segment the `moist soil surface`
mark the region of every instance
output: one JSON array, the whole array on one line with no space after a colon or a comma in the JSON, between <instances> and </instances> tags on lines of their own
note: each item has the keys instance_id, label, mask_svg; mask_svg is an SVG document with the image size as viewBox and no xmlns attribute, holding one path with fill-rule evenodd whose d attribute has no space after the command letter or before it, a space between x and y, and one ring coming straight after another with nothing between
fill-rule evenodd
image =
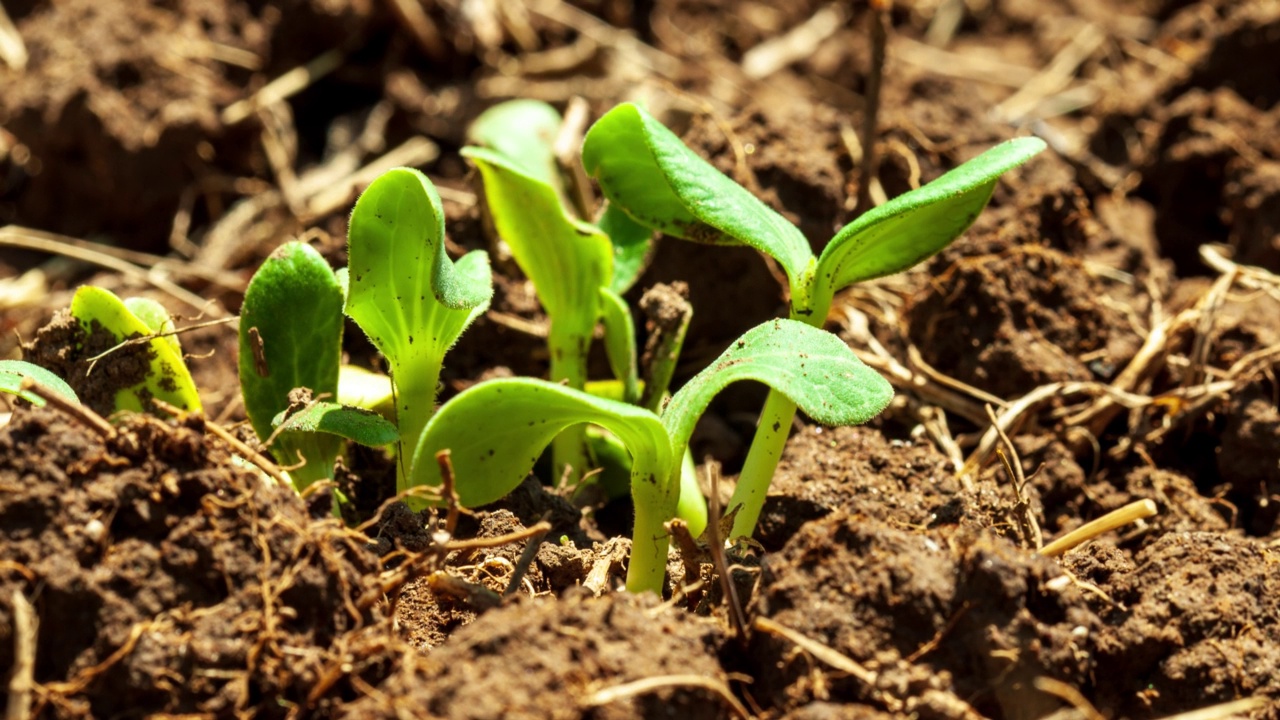
<instances>
[{"instance_id":1,"label":"moist soil surface","mask_svg":"<svg viewBox=\"0 0 1280 720\"><path fill-rule=\"evenodd\" d=\"M1280 4L1266 0L1144 0L1116 6L1091 0L899 0L886 11L887 56L874 104L873 11L861 3L658 0L490 1L242 0L4 2L0 52L0 358L30 358L65 376L100 414L148 358L78 335L59 312L83 283L161 301L188 331L180 335L205 411L179 417L111 417L0 397L0 677L9 717L876 718L1159 718L1250 698L1202 716L1280 720L1280 93ZM877 203L915 188L1007 137L1037 134L1050 148L1000 181L989 207L957 243L914 270L839 294L826 324L897 387L890 409L864 427L830 429L797 419L754 538L719 552L672 553L664 597L623 593L632 511L625 499L581 508L536 477L496 505L449 516L394 503L394 469L379 452L352 452L337 479L352 501L340 523L326 488L301 496L262 473L217 429L245 439L234 324L203 322L233 317L256 265L287 239L306 239L336 266L345 264L346 213L378 167L416 165L442 189L451 253L490 248L496 270L494 303L446 359L443 398L491 377L547 374L546 317L510 255L491 240L473 173L459 154L468 123L493 103L521 96L565 107L581 97L593 118L621 100L639 100L703 156L798 225L816 249L861 212L860 190ZM777 270L754 251L663 239L628 300L661 283L685 283L694 314L674 384L698 372L745 330L786 312ZM725 500L745 457L764 390L743 384L716 400L692 442L708 492ZM1156 512L1060 553L1039 548L1097 518L1141 500ZM381 368L373 347L351 326L344 344L352 363ZM869 143L862 128L874 106L877 132Z\"/></svg>"}]
</instances>

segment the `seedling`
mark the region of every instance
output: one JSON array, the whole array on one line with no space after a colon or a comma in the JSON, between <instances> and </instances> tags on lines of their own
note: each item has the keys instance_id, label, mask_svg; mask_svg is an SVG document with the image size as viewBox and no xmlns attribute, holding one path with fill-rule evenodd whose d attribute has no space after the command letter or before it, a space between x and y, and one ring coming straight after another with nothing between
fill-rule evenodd
<instances>
[{"instance_id":1,"label":"seedling","mask_svg":"<svg viewBox=\"0 0 1280 720\"><path fill-rule=\"evenodd\" d=\"M388 362L394 390L396 423L399 433L397 476L399 490L407 489L410 466L425 427L433 413L444 355L469 325L487 309L493 291L488 256L484 251L472 251L453 263L445 252L444 208L434 186L422 173L405 167L385 172L366 189L354 207L349 227L347 272L339 271L338 282L349 284L344 312L360 326Z\"/></svg>"},{"instance_id":2,"label":"seedling","mask_svg":"<svg viewBox=\"0 0 1280 720\"><path fill-rule=\"evenodd\" d=\"M582 159L587 172L597 179L606 198L636 220L672 236L712 244L747 245L774 258L786 273L790 292L790 317L818 327L824 323L835 293L854 283L903 271L939 252L970 226L989 200L1000 175L1045 149L1043 140L1022 137L1002 144L921 187L861 215L834 235L820 256L815 256L800 230L685 146L675 134L634 104L619 105L604 116L586 133ZM771 390L729 508L738 508L731 535L737 537L752 535L797 406L781 392Z\"/></svg>"},{"instance_id":3,"label":"seedling","mask_svg":"<svg viewBox=\"0 0 1280 720\"><path fill-rule=\"evenodd\" d=\"M24 390L22 386L24 379L30 379L74 402L80 402L74 391L61 377L48 370L32 363L19 360L0 360L0 392L18 396L37 407L43 407L46 403L45 399L30 390Z\"/></svg>"},{"instance_id":4,"label":"seedling","mask_svg":"<svg viewBox=\"0 0 1280 720\"><path fill-rule=\"evenodd\" d=\"M681 464L696 422L716 394L733 381L754 380L765 383L823 423L834 425L862 423L877 415L893 397L889 383L865 365L834 335L792 320L775 320L748 331L712 364L675 394L660 417L645 409L597 397L554 383L530 379L493 380L470 388L446 403L428 424L412 466L411 484L439 485L442 481L437 464L431 461L437 450L450 449L460 502L465 506L484 505L505 496L523 480L544 448L566 429L586 422L603 426L620 438L631 454L631 489L636 514L627 584L628 590L661 592L668 546L664 522L679 515L691 524L691 531L699 534L707 522L705 514L698 515L698 504L681 506L681 500L694 497L681 490Z\"/></svg>"},{"instance_id":5,"label":"seedling","mask_svg":"<svg viewBox=\"0 0 1280 720\"><path fill-rule=\"evenodd\" d=\"M186 365L169 316L157 302L132 298L127 304L108 290L94 286L82 286L73 297L69 311L86 334L94 332L96 327L111 333L120 344L146 336L155 336L145 343L148 366L143 379L132 386L118 390L114 399L114 411L144 412L152 409L151 398L157 398L188 412L199 412L201 405L197 390Z\"/></svg>"},{"instance_id":6,"label":"seedling","mask_svg":"<svg viewBox=\"0 0 1280 720\"><path fill-rule=\"evenodd\" d=\"M261 266L248 284L241 310L239 337L239 375L246 412L259 439L270 445L278 461L285 465L296 488L301 491L314 481L332 478L334 463L346 439L375 447L396 441L396 427L370 410L344 406L332 401L338 390L343 321L343 291L334 272L316 250L300 242L282 244Z\"/></svg>"},{"instance_id":7,"label":"seedling","mask_svg":"<svg viewBox=\"0 0 1280 720\"><path fill-rule=\"evenodd\" d=\"M587 377L587 356L595 326L602 321L605 329L605 346L614 375L622 381L627 402L638 402L635 336L629 308L621 297L643 268L652 233L617 211L606 211L599 226L576 217L567 203L552 145L561 123L559 114L546 103L524 100L500 104L480 116L470 129L471 140L482 145L464 148L462 154L476 165L482 177L488 208L497 234L507 243L515 260L532 282L549 320L550 380L583 390ZM575 426L553 441L552 457L557 473L568 466L577 478L587 469L584 428Z\"/></svg>"}]
</instances>

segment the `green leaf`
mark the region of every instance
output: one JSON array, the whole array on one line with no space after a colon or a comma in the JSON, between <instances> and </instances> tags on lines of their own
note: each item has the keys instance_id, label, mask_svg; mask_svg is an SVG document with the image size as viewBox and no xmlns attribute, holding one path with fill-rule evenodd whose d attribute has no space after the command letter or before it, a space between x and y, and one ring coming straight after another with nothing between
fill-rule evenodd
<instances>
[{"instance_id":1,"label":"green leaf","mask_svg":"<svg viewBox=\"0 0 1280 720\"><path fill-rule=\"evenodd\" d=\"M600 288L602 317L606 353L614 376L623 382L624 386L623 400L635 405L639 398L638 365L635 330L629 306L623 298L607 289Z\"/></svg>"},{"instance_id":2,"label":"green leaf","mask_svg":"<svg viewBox=\"0 0 1280 720\"><path fill-rule=\"evenodd\" d=\"M485 148L468 147L461 152L478 167L484 180L486 198L499 236L509 245L516 261L533 283L539 299L553 323L565 323L589 334L598 314L599 288L607 284L612 276L612 247L608 237L595 226L575 220L566 213L553 188L544 181L526 173L505 156Z\"/></svg>"},{"instance_id":3,"label":"green leaf","mask_svg":"<svg viewBox=\"0 0 1280 720\"><path fill-rule=\"evenodd\" d=\"M1045 143L1038 138L1026 137L1008 141L963 164L924 186L904 194L867 212L842 229L827 246L819 260L812 306L820 311L828 307L833 294L853 283L906 270L942 250L972 224L987 203L1001 174L1022 164L1045 148Z\"/></svg>"},{"instance_id":4,"label":"green leaf","mask_svg":"<svg viewBox=\"0 0 1280 720\"><path fill-rule=\"evenodd\" d=\"M21 389L23 380L29 378L72 401L79 404L79 400L74 391L61 377L44 368L29 362L18 360L0 360L0 392L16 395L38 407L43 407L46 403L45 399L32 392Z\"/></svg>"},{"instance_id":5,"label":"green leaf","mask_svg":"<svg viewBox=\"0 0 1280 720\"><path fill-rule=\"evenodd\" d=\"M343 296L333 270L315 249L303 243L289 241L276 249L254 274L245 292L239 327L239 375L246 412L258 437L264 441L274 430L273 417L290 407L290 393L297 388L308 388L316 398L325 394L332 398L337 394L343 329ZM332 462L331 458L308 458L313 462Z\"/></svg>"},{"instance_id":6,"label":"green leaf","mask_svg":"<svg viewBox=\"0 0 1280 720\"><path fill-rule=\"evenodd\" d=\"M411 168L396 168L382 175L367 188L354 207L349 228L349 290L345 312L360 326L389 363L397 397L396 415L402 441L401 458L413 457L414 446L433 411L443 356L467 327L487 308L493 292L488 256L482 250L466 254L455 263L449 260L444 245L444 212L438 193L425 175ZM402 486L409 470L401 464L399 476Z\"/></svg>"},{"instance_id":7,"label":"green leaf","mask_svg":"<svg viewBox=\"0 0 1280 720\"><path fill-rule=\"evenodd\" d=\"M683 144L677 136L638 106L626 102L608 112L590 128L584 140L583 162L588 174L597 179L605 196L637 221L670 235L693 241L718 244L745 244L775 258L785 269L793 291L807 286L803 279L814 258L805 236L793 225Z\"/></svg>"},{"instance_id":8,"label":"green leaf","mask_svg":"<svg viewBox=\"0 0 1280 720\"><path fill-rule=\"evenodd\" d=\"M546 446L566 428L584 423L599 424L617 436L626 446L632 457L632 491L636 512L636 526L627 589L661 591L668 541L662 523L676 515L679 484L671 482L673 466L671 447L661 422L651 412L634 406L596 398L584 392L541 380L519 378L488 381L469 388L442 406L426 428L414 459L410 485L439 486L442 480L434 455L440 450L449 449L460 502L469 508L501 499L523 481Z\"/></svg>"},{"instance_id":9,"label":"green leaf","mask_svg":"<svg viewBox=\"0 0 1280 720\"><path fill-rule=\"evenodd\" d=\"M861 362L845 344L833 334L798 321L780 319L767 322L748 331L714 362L688 382L670 401L661 418L672 439L673 452L683 452L699 418L715 395L735 381L748 379L759 381L784 394L815 420L826 425L848 425L866 422L881 412L893 397L892 388L884 378Z\"/></svg>"},{"instance_id":10,"label":"green leaf","mask_svg":"<svg viewBox=\"0 0 1280 720\"><path fill-rule=\"evenodd\" d=\"M149 368L144 381L131 387L119 390L115 396L114 409L148 413L153 410L149 398L157 398L188 412L200 412L201 405L195 385L180 353L175 351L172 343L157 337L146 343L149 359ZM151 328L131 312L119 298L109 291L95 286L81 286L73 297L69 311L79 322L86 333L91 331L94 321L121 342L136 337L153 335Z\"/></svg>"},{"instance_id":11,"label":"green leaf","mask_svg":"<svg viewBox=\"0 0 1280 720\"><path fill-rule=\"evenodd\" d=\"M337 392L343 329L343 291L331 267L315 249L301 242L287 242L275 250L256 271L245 292L239 326L239 375L246 412L257 436L264 442L275 433L276 417L291 408L293 390L306 387L312 397L335 396ZM275 437L272 453L283 465L305 464L289 472L299 491L317 480L330 478L342 444L337 436L279 432Z\"/></svg>"},{"instance_id":12,"label":"green leaf","mask_svg":"<svg viewBox=\"0 0 1280 720\"><path fill-rule=\"evenodd\" d=\"M539 100L518 99L500 103L481 113L468 128L467 139L469 143L489 148L507 159L524 174L549 185L558 193L561 189L561 182L554 155L554 144L562 122L560 114L550 105Z\"/></svg>"},{"instance_id":13,"label":"green leaf","mask_svg":"<svg viewBox=\"0 0 1280 720\"><path fill-rule=\"evenodd\" d=\"M176 327L170 315L163 305L153 299L142 297L131 297L124 300L125 307L147 326L153 334L159 334L170 333L159 338L168 342L180 357L182 350L177 334L173 334Z\"/></svg>"},{"instance_id":14,"label":"green leaf","mask_svg":"<svg viewBox=\"0 0 1280 720\"><path fill-rule=\"evenodd\" d=\"M366 446L377 447L395 442L399 436L395 426L375 412L361 408L344 406L334 402L319 401L291 414L286 410L277 415L271 423L283 433L292 432L313 434L322 433L334 435Z\"/></svg>"},{"instance_id":15,"label":"green leaf","mask_svg":"<svg viewBox=\"0 0 1280 720\"><path fill-rule=\"evenodd\" d=\"M599 219L598 226L610 239L613 249L613 276L609 288L615 293L621 295L626 293L636 282L646 269L652 254L653 244L653 233L652 229L636 221L615 205L606 202L604 210Z\"/></svg>"}]
</instances>

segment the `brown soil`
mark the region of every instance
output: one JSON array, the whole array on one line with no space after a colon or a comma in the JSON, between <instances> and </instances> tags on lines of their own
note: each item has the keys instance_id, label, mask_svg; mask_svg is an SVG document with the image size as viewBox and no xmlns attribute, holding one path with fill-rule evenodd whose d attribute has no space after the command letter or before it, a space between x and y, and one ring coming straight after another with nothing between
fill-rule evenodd
<instances>
[{"instance_id":1,"label":"brown soil","mask_svg":"<svg viewBox=\"0 0 1280 720\"><path fill-rule=\"evenodd\" d=\"M339 479L355 500L360 532L328 518L324 493L303 498L268 481L207 429L240 421L234 325L207 326L182 338L209 417L121 419L109 437L64 411L13 406L0 439L0 693L42 717L198 716L530 718L714 717L815 718L1157 718L1251 696L1263 702L1243 716L1280 720L1280 353L1280 7L1266 0L1010 0L992 4L903 0L893 4L875 148L880 160L873 190L892 198L1013 135L1036 133L1052 148L1000 182L990 206L961 241L915 270L840 295L827 325L894 378L900 397L868 427L829 429L798 420L754 539L727 552L747 632L742 637L711 557L672 558L667 600L623 594L631 508L622 500L584 512L534 478L496 505L464 513L451 537L441 515L388 503L395 475L379 452L352 452ZM345 218L358 188L343 178L386 153L422 168L443 189L451 251L490 247L498 273L494 311L464 335L443 373L445 397L485 378L546 373L545 321L530 285L488 239L467 165L458 154L468 121L507 97L587 98L593 113L638 98L713 163L796 223L817 249L856 214L870 53L867 4L741 0L586 0L534 2L319 0L21 0L3 3L27 55L0 54L0 356L26 356L64 375L99 413L143 357L114 353L85 378L84 360L106 349L54 316L84 282L161 300L186 324L234 313L253 268L283 241L302 234L336 265L345 262ZM660 283L686 283L694 315L674 384L700 370L744 330L785 312L785 292L756 252L663 241L629 301ZM698 429L693 448L733 472L741 465L764 392L744 385L718 399ZM1160 512L1051 559L1034 547L1144 498ZM1031 397L1008 435L1028 480L1020 492L988 444L985 404L1006 413ZM134 273L33 248L30 238L83 238L143 269ZM269 82L309 62L316 72L289 96L260 108L244 103ZM749 74L796 28L816 32L760 79ZM354 326L345 347L354 363L380 363ZM686 559L704 582L684 586Z\"/></svg>"}]
</instances>

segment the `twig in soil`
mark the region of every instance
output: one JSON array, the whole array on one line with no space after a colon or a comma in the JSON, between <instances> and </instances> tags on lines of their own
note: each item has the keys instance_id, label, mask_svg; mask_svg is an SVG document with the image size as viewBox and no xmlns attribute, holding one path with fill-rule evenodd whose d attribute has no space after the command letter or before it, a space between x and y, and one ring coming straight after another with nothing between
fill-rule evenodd
<instances>
[{"instance_id":1,"label":"twig in soil","mask_svg":"<svg viewBox=\"0 0 1280 720\"><path fill-rule=\"evenodd\" d=\"M435 459L441 471L442 482L441 487L441 495L447 504L445 524L445 531L451 539L456 529L459 514L460 501L456 491L455 478L451 458L451 449L442 449L435 454Z\"/></svg>"},{"instance_id":2,"label":"twig in soil","mask_svg":"<svg viewBox=\"0 0 1280 720\"><path fill-rule=\"evenodd\" d=\"M823 7L807 20L784 33L769 39L753 47L743 54L741 65L744 75L754 79L763 79L787 66L810 56L820 44L836 33L848 18L844 3L833 3Z\"/></svg>"},{"instance_id":3,"label":"twig in soil","mask_svg":"<svg viewBox=\"0 0 1280 720\"><path fill-rule=\"evenodd\" d=\"M12 621L12 630L14 645L13 663L8 686L8 699L6 707L6 720L25 720L31 716L32 693L35 687L34 675L37 638L39 620L34 608L22 592L16 588L11 595Z\"/></svg>"},{"instance_id":4,"label":"twig in soil","mask_svg":"<svg viewBox=\"0 0 1280 720\"><path fill-rule=\"evenodd\" d=\"M768 617L757 616L752 625L753 629L780 637L792 643L824 663L853 677L878 694L876 687L878 675L847 656L826 645L774 621ZM896 698L881 696L880 699L890 711L896 712L901 709L902 703Z\"/></svg>"},{"instance_id":5,"label":"twig in soil","mask_svg":"<svg viewBox=\"0 0 1280 720\"><path fill-rule=\"evenodd\" d=\"M64 413L76 419L89 428L105 440L111 440L117 437L118 432L110 423L88 407L79 403L70 401L64 396L51 390L47 387L30 378L24 378L21 384L21 389L25 392L30 392L42 398L48 403Z\"/></svg>"},{"instance_id":6,"label":"twig in soil","mask_svg":"<svg viewBox=\"0 0 1280 720\"><path fill-rule=\"evenodd\" d=\"M66 237L13 225L0 227L0 246L17 247L66 257L100 266L151 285L186 305L201 312L207 312L217 317L226 316L226 312L215 306L211 307L209 301L181 287L163 276L163 271L176 270L188 275L225 283L226 277L219 273L211 273L175 263L171 260L140 254L132 254L135 259L153 260L151 269L147 269L119 256L120 252L95 249L94 244Z\"/></svg>"},{"instance_id":7,"label":"twig in soil","mask_svg":"<svg viewBox=\"0 0 1280 720\"><path fill-rule=\"evenodd\" d=\"M740 641L746 641L746 617L737 593L725 556L723 539L720 534L721 514L719 486L719 464L709 459L703 462L707 473L709 500L709 518L705 532L707 539L707 546L717 572L728 607L730 618L734 628L734 635Z\"/></svg>"},{"instance_id":8,"label":"twig in soil","mask_svg":"<svg viewBox=\"0 0 1280 720\"><path fill-rule=\"evenodd\" d=\"M276 464L251 448L233 435L219 424L205 418L203 424L208 430L228 444L235 451L275 480L281 487L292 487L292 484ZM175 417L183 417L189 414L178 408L157 398L153 398L152 403L161 410Z\"/></svg>"},{"instance_id":9,"label":"twig in soil","mask_svg":"<svg viewBox=\"0 0 1280 720\"><path fill-rule=\"evenodd\" d=\"M266 84L253 94L226 107L221 114L222 125L235 125L251 116L260 107L282 101L298 93L339 67L345 59L345 54L341 48L334 48L320 55L304 65L293 68Z\"/></svg>"},{"instance_id":10,"label":"twig in soil","mask_svg":"<svg viewBox=\"0 0 1280 720\"><path fill-rule=\"evenodd\" d=\"M683 64L681 60L641 41L632 34L613 26L592 14L561 0L537 0L526 5L533 14L574 29L604 47L611 48L622 56L623 61L635 63L662 77L674 78L680 75Z\"/></svg>"},{"instance_id":11,"label":"twig in soil","mask_svg":"<svg viewBox=\"0 0 1280 720\"><path fill-rule=\"evenodd\" d=\"M1054 696L1070 704L1088 720L1106 720L1105 716L1101 713L1074 687L1064 682L1044 676L1035 678L1034 685L1037 690Z\"/></svg>"},{"instance_id":12,"label":"twig in soil","mask_svg":"<svg viewBox=\"0 0 1280 720\"><path fill-rule=\"evenodd\" d=\"M871 208L871 179L878 176L878 161L875 144L877 135L880 98L886 52L888 25L892 0L871 0L869 18L871 45L870 65L868 71L861 141L862 149L862 159L859 176L857 211L864 213Z\"/></svg>"},{"instance_id":13,"label":"twig in soil","mask_svg":"<svg viewBox=\"0 0 1280 720\"><path fill-rule=\"evenodd\" d=\"M27 64L29 57L25 44L19 32L0 2L0 57L12 70L19 72L23 71Z\"/></svg>"},{"instance_id":14,"label":"twig in soil","mask_svg":"<svg viewBox=\"0 0 1280 720\"><path fill-rule=\"evenodd\" d=\"M304 223L309 223L351 204L360 192L386 171L399 166L418 167L434 161L439 155L439 146L426 137L416 136L408 139L396 147L342 178L319 185L305 201L305 208L299 220ZM435 184L441 198L469 206L476 204L474 195ZM315 184L312 180L314 171L305 174L300 180L300 185L310 191Z\"/></svg>"},{"instance_id":15,"label":"twig in soil","mask_svg":"<svg viewBox=\"0 0 1280 720\"><path fill-rule=\"evenodd\" d=\"M966 599L960 607L948 620L944 626L937 631L931 639L922 645L906 658L905 662L912 664L938 647L942 639L953 630L960 620L972 608L972 601Z\"/></svg>"},{"instance_id":16,"label":"twig in soil","mask_svg":"<svg viewBox=\"0 0 1280 720\"><path fill-rule=\"evenodd\" d=\"M546 534L546 530L529 538L525 548L515 564L513 571L503 595L505 597L513 595L518 589L534 559ZM550 509L543 514L538 524L547 525L547 532L550 528L548 520L551 514Z\"/></svg>"},{"instance_id":17,"label":"twig in soil","mask_svg":"<svg viewBox=\"0 0 1280 720\"><path fill-rule=\"evenodd\" d=\"M638 695L646 694L673 687L693 687L705 689L715 694L727 704L739 718L748 718L752 717L743 705L733 695L725 683L718 680L700 675L686 674L673 674L646 678L616 686L595 692L581 700L582 705L589 708L602 706Z\"/></svg>"},{"instance_id":18,"label":"twig in soil","mask_svg":"<svg viewBox=\"0 0 1280 720\"><path fill-rule=\"evenodd\" d=\"M146 344L156 339L171 336L175 336L192 331L239 321L239 316L221 318L163 332L150 333L127 339L108 349L94 356L87 358L88 366L85 373L86 377L91 374L97 362L111 354L130 346Z\"/></svg>"},{"instance_id":19,"label":"twig in soil","mask_svg":"<svg viewBox=\"0 0 1280 720\"><path fill-rule=\"evenodd\" d=\"M1080 545L1106 532L1154 515L1159 511L1156 505L1151 499L1143 499L1128 504L1087 523L1038 550L1040 554L1051 557L1060 556Z\"/></svg>"},{"instance_id":20,"label":"twig in soil","mask_svg":"<svg viewBox=\"0 0 1280 720\"><path fill-rule=\"evenodd\" d=\"M421 49L434 61L443 61L447 56L442 37L436 25L427 13L423 3L418 0L390 0L390 4L394 13L408 29Z\"/></svg>"},{"instance_id":21,"label":"twig in soil","mask_svg":"<svg viewBox=\"0 0 1280 720\"><path fill-rule=\"evenodd\" d=\"M430 574L427 578L427 584L433 592L447 595L461 601L478 610L487 610L500 606L503 600L497 593L482 585L472 583L444 571L437 571Z\"/></svg>"},{"instance_id":22,"label":"twig in soil","mask_svg":"<svg viewBox=\"0 0 1280 720\"><path fill-rule=\"evenodd\" d=\"M594 210L595 201L590 181L581 162L581 150L583 139L590 117L589 103L580 96L573 96L568 103L561 126L553 145L555 161L562 175L568 177L567 190L579 218L590 221Z\"/></svg>"},{"instance_id":23,"label":"twig in soil","mask_svg":"<svg viewBox=\"0 0 1280 720\"><path fill-rule=\"evenodd\" d=\"M1219 704L1195 710L1168 716L1161 720L1226 720L1240 716L1244 713L1265 707L1270 700L1263 697L1252 697Z\"/></svg>"},{"instance_id":24,"label":"twig in soil","mask_svg":"<svg viewBox=\"0 0 1280 720\"><path fill-rule=\"evenodd\" d=\"M1004 451L997 450L1012 483L1017 501L1014 510L1016 514L1025 545L1032 546L1039 551L1043 546L1043 536L1026 490L1027 481L1016 448L1009 437L1000 426L994 410L988 405L986 410L991 423L1004 447Z\"/></svg>"},{"instance_id":25,"label":"twig in soil","mask_svg":"<svg viewBox=\"0 0 1280 720\"><path fill-rule=\"evenodd\" d=\"M695 607L701 596L700 592L696 594L692 588L696 585L701 588L701 555L685 521L677 517L663 525L674 541L678 549L685 574L682 586L690 602L690 607Z\"/></svg>"},{"instance_id":26,"label":"twig in soil","mask_svg":"<svg viewBox=\"0 0 1280 720\"><path fill-rule=\"evenodd\" d=\"M1016 88L1022 88L1035 77L1037 72L1034 68L1013 64L983 56L949 51L917 41L899 34L895 39L895 60L903 62L923 71L942 76Z\"/></svg>"},{"instance_id":27,"label":"twig in soil","mask_svg":"<svg viewBox=\"0 0 1280 720\"><path fill-rule=\"evenodd\" d=\"M1043 99L1066 89L1076 71L1107 39L1106 33L1090 22L1082 28L1063 49L1058 52L1045 68L1016 92L993 109L993 114L1005 122L1013 123L1025 119Z\"/></svg>"}]
</instances>

